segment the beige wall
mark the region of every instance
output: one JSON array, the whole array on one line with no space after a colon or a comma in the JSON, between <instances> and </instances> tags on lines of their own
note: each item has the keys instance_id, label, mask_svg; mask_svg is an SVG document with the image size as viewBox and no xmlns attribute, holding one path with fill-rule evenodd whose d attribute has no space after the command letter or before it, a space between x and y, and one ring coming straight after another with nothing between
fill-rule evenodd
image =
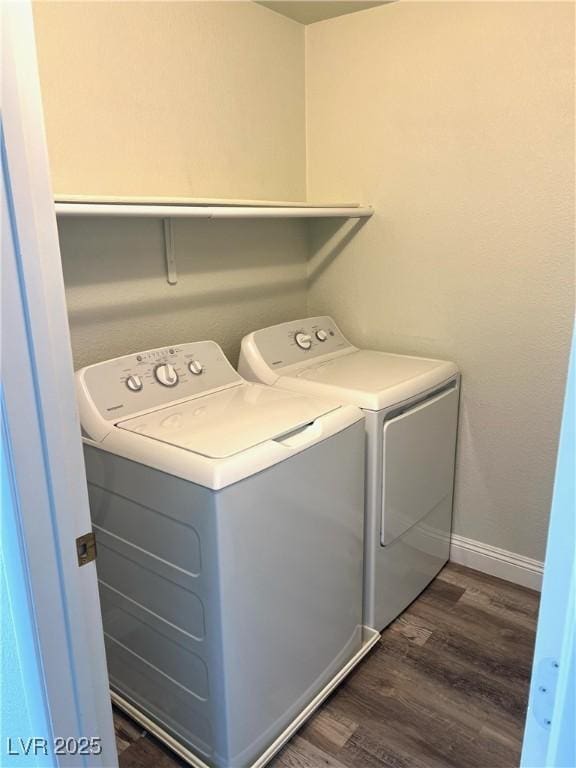
<instances>
[{"instance_id":1,"label":"beige wall","mask_svg":"<svg viewBox=\"0 0 576 768\"><path fill-rule=\"evenodd\" d=\"M176 286L166 282L162 222L152 219L95 219L73 218L62 220L59 225L62 258L75 366L80 367L97 361L143 349L191 340L213 339L220 343L232 362L236 364L241 337L252 329L305 315L307 241L304 225L296 221L210 221L177 219L172 223L179 280Z\"/></svg>"},{"instance_id":2,"label":"beige wall","mask_svg":"<svg viewBox=\"0 0 576 768\"><path fill-rule=\"evenodd\" d=\"M304 63L304 27L251 2L49 2L34 5L39 62L52 175L56 193L65 194L225 197L256 199L301 199L305 198ZM187 340L215 338L235 363L241 336L252 329L305 313L307 247L304 226L298 222L230 222L174 221L174 229L179 283L169 287L165 278L161 220L61 220L59 229L74 356L76 367L132 351Z\"/></svg>"},{"instance_id":3,"label":"beige wall","mask_svg":"<svg viewBox=\"0 0 576 768\"><path fill-rule=\"evenodd\" d=\"M54 190L60 194L177 196L296 200L305 198L304 73L304 33L301 25L252 2L86 2L57 2L46 0L34 6L41 81Z\"/></svg>"},{"instance_id":4,"label":"beige wall","mask_svg":"<svg viewBox=\"0 0 576 768\"><path fill-rule=\"evenodd\" d=\"M160 221L61 221L62 252L76 365L177 340L215 338L235 362L241 335L254 328L306 314L306 257L311 247L307 311L333 313L353 340L364 346L456 359L464 374L455 528L462 535L540 559L543 554L572 310L573 262L573 128L574 116L573 5L565 3L401 2L306 27L308 197L373 202L378 213L349 240L344 235L350 224L314 223L307 243L307 224L296 222L175 222L179 284L166 285ZM41 74L55 191L73 194L134 194L296 199L305 196L304 27L251 2L45 3L35 7Z\"/></svg>"},{"instance_id":5,"label":"beige wall","mask_svg":"<svg viewBox=\"0 0 576 768\"><path fill-rule=\"evenodd\" d=\"M543 558L572 314L574 242L574 6L566 3L432 3L402 2L307 27L308 192L311 198L357 199L375 204L377 213L335 259L331 253L329 225L316 226L317 252L311 264L310 313L332 312L356 343L376 348L455 359L464 373L454 530L461 535L538 559Z\"/></svg>"}]
</instances>

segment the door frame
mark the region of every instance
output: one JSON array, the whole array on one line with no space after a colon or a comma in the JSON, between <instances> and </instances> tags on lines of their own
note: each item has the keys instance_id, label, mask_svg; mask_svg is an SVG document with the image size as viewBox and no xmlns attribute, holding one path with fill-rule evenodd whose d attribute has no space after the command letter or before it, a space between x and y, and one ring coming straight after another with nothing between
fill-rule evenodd
<instances>
[{"instance_id":1,"label":"door frame","mask_svg":"<svg viewBox=\"0 0 576 768\"><path fill-rule=\"evenodd\" d=\"M521 762L521 768L570 767L576 764L576 746L574 740L574 725L576 721L576 693L574 687L576 676L576 491L574 471L576 452L576 338L573 331L571 349L549 527L541 598Z\"/></svg>"},{"instance_id":2,"label":"door frame","mask_svg":"<svg viewBox=\"0 0 576 768\"><path fill-rule=\"evenodd\" d=\"M55 755L49 743L54 765L116 768L117 762L95 563L79 565L75 539L91 530L79 421L76 406L72 356L56 221L44 129L31 2L2 2L2 74L1 115L3 224L2 245L2 369L3 417L7 432L9 463L22 559L27 576L36 649L43 680L43 692L52 738L98 737L101 741L102 753ZM35 734L13 734L26 738Z\"/></svg>"}]
</instances>

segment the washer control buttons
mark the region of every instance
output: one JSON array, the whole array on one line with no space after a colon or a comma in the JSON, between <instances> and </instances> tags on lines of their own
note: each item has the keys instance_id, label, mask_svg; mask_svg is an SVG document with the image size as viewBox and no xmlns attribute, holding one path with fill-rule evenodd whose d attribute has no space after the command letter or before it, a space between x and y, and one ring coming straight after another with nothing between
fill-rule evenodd
<instances>
[{"instance_id":1,"label":"washer control buttons","mask_svg":"<svg viewBox=\"0 0 576 768\"><path fill-rule=\"evenodd\" d=\"M204 368L201 362L197 360L193 360L188 363L188 368L190 372L194 375L200 375L204 372Z\"/></svg>"},{"instance_id":2,"label":"washer control buttons","mask_svg":"<svg viewBox=\"0 0 576 768\"><path fill-rule=\"evenodd\" d=\"M310 335L306 333L302 332L297 332L295 336L295 342L301 349L305 350L309 350L312 345L312 339Z\"/></svg>"},{"instance_id":3,"label":"washer control buttons","mask_svg":"<svg viewBox=\"0 0 576 768\"><path fill-rule=\"evenodd\" d=\"M178 382L178 375L173 365L168 363L164 363L157 366L154 371L155 379L162 385L168 387L174 387Z\"/></svg>"},{"instance_id":4,"label":"washer control buttons","mask_svg":"<svg viewBox=\"0 0 576 768\"><path fill-rule=\"evenodd\" d=\"M324 342L328 339L328 335L325 330L321 329L320 329L316 331L315 335L318 341L323 342Z\"/></svg>"},{"instance_id":5,"label":"washer control buttons","mask_svg":"<svg viewBox=\"0 0 576 768\"><path fill-rule=\"evenodd\" d=\"M139 375L129 375L125 381L127 388L133 392L137 392L143 390L143 383Z\"/></svg>"}]
</instances>

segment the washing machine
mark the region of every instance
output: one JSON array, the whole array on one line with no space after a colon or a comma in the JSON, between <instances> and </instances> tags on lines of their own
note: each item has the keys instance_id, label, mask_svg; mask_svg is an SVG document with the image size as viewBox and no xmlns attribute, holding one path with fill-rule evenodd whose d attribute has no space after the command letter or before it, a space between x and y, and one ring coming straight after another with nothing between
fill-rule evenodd
<instances>
[{"instance_id":1,"label":"washing machine","mask_svg":"<svg viewBox=\"0 0 576 768\"><path fill-rule=\"evenodd\" d=\"M233 768L264 765L377 640L378 634L362 627L363 492L364 448L362 415L358 408L243 381L215 342L205 341L140 352L89 366L76 374L92 520L97 542L97 566L109 675L114 701L193 765Z\"/></svg>"},{"instance_id":2,"label":"washing machine","mask_svg":"<svg viewBox=\"0 0 576 768\"><path fill-rule=\"evenodd\" d=\"M457 367L451 362L358 349L347 340L331 317L323 316L288 322L251 333L242 342L239 370L244 377L296 393L334 398L341 402L359 406L364 411L366 434L366 490L364 622L379 631L401 613L427 585L447 561L449 556L460 379Z\"/></svg>"}]
</instances>

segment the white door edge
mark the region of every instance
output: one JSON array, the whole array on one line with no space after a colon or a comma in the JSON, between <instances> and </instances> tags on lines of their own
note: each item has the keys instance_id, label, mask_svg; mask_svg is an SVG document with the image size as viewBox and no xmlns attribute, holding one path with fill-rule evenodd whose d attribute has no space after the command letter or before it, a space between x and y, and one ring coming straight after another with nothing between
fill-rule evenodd
<instances>
[{"instance_id":1,"label":"white door edge","mask_svg":"<svg viewBox=\"0 0 576 768\"><path fill-rule=\"evenodd\" d=\"M26 558L37 636L37 646L44 679L44 691L53 737L98 737L103 745L101 754L54 756L55 764L65 766L94 766L113 768L117 765L95 565L78 566L75 539L91 529L78 417L75 403L72 360L58 240L42 114L31 4L27 2L2 3L2 54L3 202L5 217L15 238L14 248L3 250L3 282L8 300L3 302L3 384L24 553Z\"/></svg>"}]
</instances>

